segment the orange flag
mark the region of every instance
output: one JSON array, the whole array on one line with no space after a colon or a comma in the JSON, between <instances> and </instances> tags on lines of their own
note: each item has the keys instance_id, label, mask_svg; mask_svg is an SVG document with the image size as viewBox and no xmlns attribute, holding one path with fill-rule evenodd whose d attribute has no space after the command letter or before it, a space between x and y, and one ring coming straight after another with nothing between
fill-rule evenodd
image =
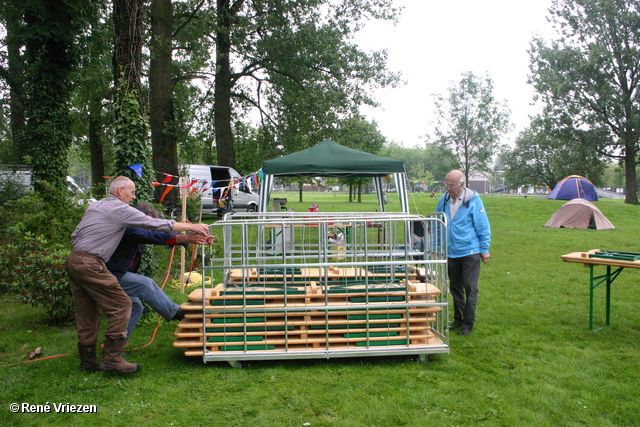
<instances>
[{"instance_id":1,"label":"orange flag","mask_svg":"<svg viewBox=\"0 0 640 427\"><path fill-rule=\"evenodd\" d=\"M167 187L164 192L160 199L160 201L161 203L166 196L175 186L173 185L167 185Z\"/></svg>"}]
</instances>

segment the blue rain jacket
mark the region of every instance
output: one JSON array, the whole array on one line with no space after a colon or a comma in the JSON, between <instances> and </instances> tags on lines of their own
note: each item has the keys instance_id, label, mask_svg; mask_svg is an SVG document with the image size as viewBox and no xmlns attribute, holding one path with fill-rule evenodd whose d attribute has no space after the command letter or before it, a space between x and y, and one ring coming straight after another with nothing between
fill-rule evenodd
<instances>
[{"instance_id":1,"label":"blue rain jacket","mask_svg":"<svg viewBox=\"0 0 640 427\"><path fill-rule=\"evenodd\" d=\"M446 216L448 224L448 258L458 258L479 253L489 253L491 238L490 224L482 201L478 193L466 187L462 197L463 202L452 220L450 210L450 196L446 192L440 199L436 209L437 212L443 212Z\"/></svg>"}]
</instances>

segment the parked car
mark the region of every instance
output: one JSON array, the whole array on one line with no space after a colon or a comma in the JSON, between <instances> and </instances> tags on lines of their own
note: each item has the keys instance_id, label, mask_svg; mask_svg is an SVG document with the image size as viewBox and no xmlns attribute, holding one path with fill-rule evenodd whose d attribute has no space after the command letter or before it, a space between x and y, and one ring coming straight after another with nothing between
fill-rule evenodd
<instances>
[{"instance_id":1,"label":"parked car","mask_svg":"<svg viewBox=\"0 0 640 427\"><path fill-rule=\"evenodd\" d=\"M189 178L214 183L201 195L202 211L202 215L211 215L215 214L221 217L232 208L236 212L248 212L257 211L259 203L259 195L253 191L249 180L242 180L242 176L235 169L224 166L202 165L185 165ZM236 180L240 180L237 185L232 185Z\"/></svg>"}]
</instances>

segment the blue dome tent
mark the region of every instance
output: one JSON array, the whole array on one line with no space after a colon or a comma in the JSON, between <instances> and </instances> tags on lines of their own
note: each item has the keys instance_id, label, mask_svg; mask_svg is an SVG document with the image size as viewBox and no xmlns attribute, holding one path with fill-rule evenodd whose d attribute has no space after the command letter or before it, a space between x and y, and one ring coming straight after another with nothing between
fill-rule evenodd
<instances>
[{"instance_id":1,"label":"blue dome tent","mask_svg":"<svg viewBox=\"0 0 640 427\"><path fill-rule=\"evenodd\" d=\"M587 179L581 176L576 175L572 175L565 178L558 183L553 190L547 197L549 199L566 200L570 200L578 198L584 199L590 201L597 201L598 197L594 185Z\"/></svg>"}]
</instances>

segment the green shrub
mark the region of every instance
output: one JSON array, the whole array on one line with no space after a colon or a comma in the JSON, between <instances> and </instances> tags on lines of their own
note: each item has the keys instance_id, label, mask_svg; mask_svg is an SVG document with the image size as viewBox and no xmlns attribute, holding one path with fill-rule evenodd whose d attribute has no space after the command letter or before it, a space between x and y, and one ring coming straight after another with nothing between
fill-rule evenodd
<instances>
[{"instance_id":1,"label":"green shrub","mask_svg":"<svg viewBox=\"0 0 640 427\"><path fill-rule=\"evenodd\" d=\"M0 216L2 223L2 229L5 233L3 242L0 246L0 291L16 293L21 301L32 306L42 306L47 314L47 322L53 324L62 324L70 322L74 317L73 302L64 265L65 259L70 252L70 236L82 217L85 207L74 200L63 196L46 199L36 192L30 192L25 196L19 199L9 201L0 207Z\"/></svg>"},{"instance_id":2,"label":"green shrub","mask_svg":"<svg viewBox=\"0 0 640 427\"><path fill-rule=\"evenodd\" d=\"M3 230L12 241L19 240L26 233L44 237L48 241L69 245L71 234L82 218L86 206L71 198L62 197L47 201L39 194L35 192L31 192L19 199L9 201L0 207L0 215Z\"/></svg>"},{"instance_id":3,"label":"green shrub","mask_svg":"<svg viewBox=\"0 0 640 427\"><path fill-rule=\"evenodd\" d=\"M14 244L2 244L0 247L0 293L4 293L13 291L13 285L15 277L15 274L13 270L15 264L19 263L20 255L19 250Z\"/></svg>"},{"instance_id":4,"label":"green shrub","mask_svg":"<svg viewBox=\"0 0 640 427\"><path fill-rule=\"evenodd\" d=\"M63 324L71 322L74 318L74 308L72 296L64 263L70 250L61 244L52 245L42 237L37 237L28 232L18 241L12 244L0 245L0 288L14 291L18 296L19 300L27 304L44 307L47 317L47 322L53 324Z\"/></svg>"},{"instance_id":5,"label":"green shrub","mask_svg":"<svg viewBox=\"0 0 640 427\"><path fill-rule=\"evenodd\" d=\"M24 176L17 172L2 171L0 174L0 206L1 206L10 201L22 198L26 195L29 190L28 185L26 185Z\"/></svg>"}]
</instances>

